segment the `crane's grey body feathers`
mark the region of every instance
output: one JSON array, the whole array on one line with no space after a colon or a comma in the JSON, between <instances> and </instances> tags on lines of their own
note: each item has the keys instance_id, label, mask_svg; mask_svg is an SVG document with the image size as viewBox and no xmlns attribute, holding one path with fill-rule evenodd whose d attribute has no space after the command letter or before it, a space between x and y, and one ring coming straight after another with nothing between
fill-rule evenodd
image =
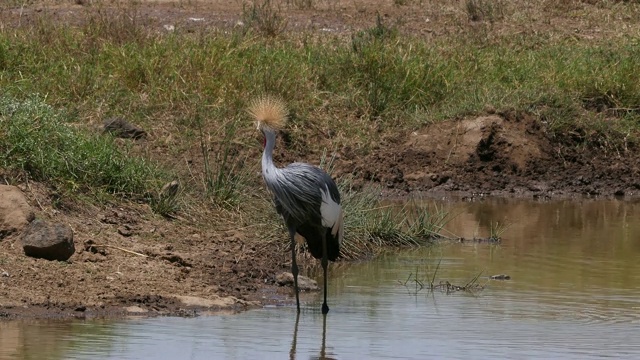
<instances>
[{"instance_id":1,"label":"crane's grey body feathers","mask_svg":"<svg viewBox=\"0 0 640 360\"><path fill-rule=\"evenodd\" d=\"M322 258L322 238L320 233L324 232L327 243L328 259L334 262L338 257L343 235L343 214L340 204L340 197L338 189L335 183L327 173L312 165L301 163L294 163L282 169L274 168L268 173L263 173L264 179L273 195L278 213L282 215L288 228L293 228L298 233L305 238L312 256L318 259Z\"/></svg>"},{"instance_id":2,"label":"crane's grey body feathers","mask_svg":"<svg viewBox=\"0 0 640 360\"><path fill-rule=\"evenodd\" d=\"M329 176L317 167L308 164L300 163L293 163L282 169L275 168L268 173L263 174L265 182L270 190L280 203L287 216L290 217L298 223L308 221L311 217L321 219L322 191L326 191L325 183L328 181L333 182ZM337 188L332 196L336 197ZM339 195L337 195L337 200L339 203Z\"/></svg>"}]
</instances>

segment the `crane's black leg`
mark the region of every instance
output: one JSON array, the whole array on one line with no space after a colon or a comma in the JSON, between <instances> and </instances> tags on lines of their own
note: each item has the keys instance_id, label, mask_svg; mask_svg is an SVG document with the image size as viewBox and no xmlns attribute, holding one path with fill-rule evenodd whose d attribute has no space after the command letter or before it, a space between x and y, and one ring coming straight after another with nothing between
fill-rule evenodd
<instances>
[{"instance_id":1,"label":"crane's black leg","mask_svg":"<svg viewBox=\"0 0 640 360\"><path fill-rule=\"evenodd\" d=\"M326 236L323 232L322 238L322 242L323 256L321 262L323 268L324 274L324 301L322 305L322 314L326 315L329 311L329 308L327 304L327 286L328 282L327 277L328 257L327 250Z\"/></svg>"},{"instance_id":2,"label":"crane's black leg","mask_svg":"<svg viewBox=\"0 0 640 360\"><path fill-rule=\"evenodd\" d=\"M292 273L294 280L294 289L296 300L297 311L299 314L300 310L299 292L298 283L298 276L299 270L297 265L295 248L296 244L295 239L295 233L296 233L295 229L289 229L290 236L291 242L292 266Z\"/></svg>"}]
</instances>

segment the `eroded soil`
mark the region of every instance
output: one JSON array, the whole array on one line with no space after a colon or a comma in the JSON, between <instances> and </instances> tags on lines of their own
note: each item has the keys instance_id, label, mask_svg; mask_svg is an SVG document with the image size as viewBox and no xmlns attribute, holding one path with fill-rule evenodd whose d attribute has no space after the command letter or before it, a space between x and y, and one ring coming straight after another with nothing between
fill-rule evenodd
<instances>
[{"instance_id":1,"label":"eroded soil","mask_svg":"<svg viewBox=\"0 0 640 360\"><path fill-rule=\"evenodd\" d=\"M146 205L129 204L124 207L111 207L56 211L51 206L51 193L37 184L21 187L40 217L69 224L73 228L76 251L68 262L50 261L25 257L17 234L0 242L0 318L43 317L93 317L135 315L194 315L196 311L240 310L249 307L286 300L287 290L275 286L275 278L290 262L285 251L272 242L249 241L248 233L231 229L227 231L214 231L197 228L186 219L177 219L170 222L153 214Z\"/></svg>"},{"instance_id":2,"label":"eroded soil","mask_svg":"<svg viewBox=\"0 0 640 360\"><path fill-rule=\"evenodd\" d=\"M362 163L354 165L360 178L380 183L392 194L400 195L418 192L464 192L472 196L482 195L533 196L542 198L576 196L638 196L640 192L640 158L633 148L615 150L583 144L579 132L562 137L549 133L538 118L511 110L498 114L491 114L462 120L437 123L414 133L404 134L375 150Z\"/></svg>"},{"instance_id":3,"label":"eroded soil","mask_svg":"<svg viewBox=\"0 0 640 360\"><path fill-rule=\"evenodd\" d=\"M100 208L53 205L57 195L39 183L18 183L39 217L70 224L75 234L76 252L68 263L35 259L24 256L17 235L0 241L0 318L89 317L136 315L193 315L200 311L239 310L268 303L291 303L292 290L275 285L275 276L290 267L289 252L276 242L265 242L251 229L229 225L226 229L211 229L187 218L165 219L153 214L148 206L139 204L113 205ZM581 144L580 136L557 138L548 133L539 118L511 111L489 111L482 116L439 123L414 132L393 135L366 154L350 148L338 149L337 176L353 174L358 184L379 183L392 196L429 192L456 191L469 195L490 194L543 197L592 195L607 196L636 196L640 191L640 157L633 148L615 152ZM288 31L338 32L348 35L359 29L371 26L377 12L404 31L428 37L454 32L472 26L461 4L439 5L432 2L399 6L390 1L371 0L362 2L341 1L321 3L313 9L287 8ZM146 2L138 7L137 14L161 31L165 25L226 28L238 26L242 19L242 2ZM530 17L529 27L514 29L510 23L494 23L492 31L553 31L581 37L597 37L629 25L623 17L618 22L601 25L576 17L564 17L561 12ZM16 26L33 20L39 12L48 11L63 21L78 21L78 15L89 14L83 1L51 1L46 6L6 7L0 17L3 26ZM302 256L303 265L317 266L316 262ZM287 158L296 159L296 154L288 154Z\"/></svg>"}]
</instances>

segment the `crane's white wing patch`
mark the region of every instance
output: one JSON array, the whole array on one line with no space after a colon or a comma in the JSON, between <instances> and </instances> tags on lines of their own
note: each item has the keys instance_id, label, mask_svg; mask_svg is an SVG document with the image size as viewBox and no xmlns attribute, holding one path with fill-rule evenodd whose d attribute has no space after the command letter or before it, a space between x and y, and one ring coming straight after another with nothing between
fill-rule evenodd
<instances>
[{"instance_id":1,"label":"crane's white wing patch","mask_svg":"<svg viewBox=\"0 0 640 360\"><path fill-rule=\"evenodd\" d=\"M322 225L328 228L332 228L332 234L341 227L342 219L342 212L341 205L334 201L331 197L329 192L328 185L324 189L320 189L322 197L322 201L320 209L322 220Z\"/></svg>"},{"instance_id":2,"label":"crane's white wing patch","mask_svg":"<svg viewBox=\"0 0 640 360\"><path fill-rule=\"evenodd\" d=\"M343 212L341 208L340 210L340 214L336 222L333 226L332 228L332 232L331 232L334 237L338 234L337 239L338 239L338 243L341 245L343 237L344 232L343 219Z\"/></svg>"}]
</instances>

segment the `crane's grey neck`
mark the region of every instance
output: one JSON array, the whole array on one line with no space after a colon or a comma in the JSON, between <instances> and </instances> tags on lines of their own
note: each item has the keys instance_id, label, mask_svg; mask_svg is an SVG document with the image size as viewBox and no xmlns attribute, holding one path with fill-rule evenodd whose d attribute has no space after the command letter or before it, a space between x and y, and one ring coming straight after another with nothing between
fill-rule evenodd
<instances>
[{"instance_id":1,"label":"crane's grey neck","mask_svg":"<svg viewBox=\"0 0 640 360\"><path fill-rule=\"evenodd\" d=\"M262 159L262 172L264 177L269 177L275 175L277 169L273 163L273 157L272 159L273 150L275 146L276 135L274 130L269 128L263 128L262 131L265 137L265 145L263 154Z\"/></svg>"}]
</instances>

